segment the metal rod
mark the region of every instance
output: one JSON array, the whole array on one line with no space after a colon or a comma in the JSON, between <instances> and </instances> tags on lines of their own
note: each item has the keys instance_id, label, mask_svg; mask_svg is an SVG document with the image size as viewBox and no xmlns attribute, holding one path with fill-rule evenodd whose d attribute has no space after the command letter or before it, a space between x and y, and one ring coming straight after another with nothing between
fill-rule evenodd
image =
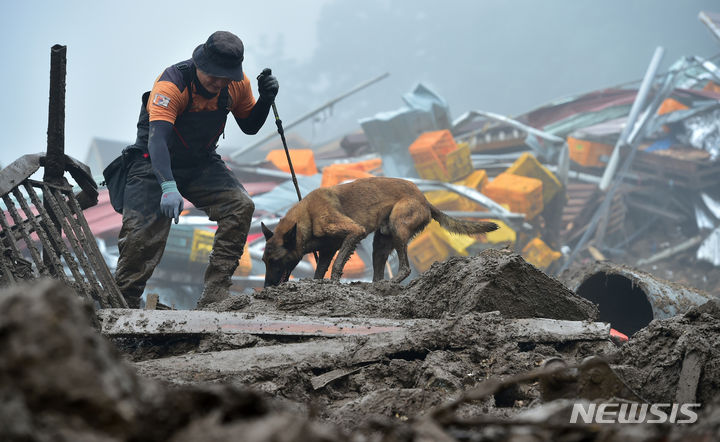
<instances>
[{"instance_id":1,"label":"metal rod","mask_svg":"<svg viewBox=\"0 0 720 442\"><path fill-rule=\"evenodd\" d=\"M35 215L32 211L24 198L18 188L13 189L13 194L20 205L26 217L31 223L44 249L49 246L49 241ZM36 264L39 274L49 274L49 271L45 265L44 260L36 258Z\"/></svg>"},{"instance_id":2,"label":"metal rod","mask_svg":"<svg viewBox=\"0 0 720 442\"><path fill-rule=\"evenodd\" d=\"M73 212L77 214L77 220L85 236L84 246L90 250L89 256L96 265L96 273L100 279L104 289L104 294L108 296L110 305L117 308L127 308L127 304L125 299L120 292L114 279L103 258L94 235L91 230L84 216L82 216L82 210L79 203L71 193L68 197L69 203Z\"/></svg>"},{"instance_id":3,"label":"metal rod","mask_svg":"<svg viewBox=\"0 0 720 442\"><path fill-rule=\"evenodd\" d=\"M86 260L81 246L73 234L74 233L62 211L55 194L56 190L47 186L43 186L43 198L45 202L50 204L56 218L60 223L83 271L85 274L85 278L79 272L80 268L77 265L76 261L72 259L72 255L66 259L71 268L77 268L77 275L73 272L76 284L82 287L84 294L90 299L95 292L91 284L90 279L92 273ZM65 246L60 233L58 239L64 248Z\"/></svg>"},{"instance_id":4,"label":"metal rod","mask_svg":"<svg viewBox=\"0 0 720 442\"><path fill-rule=\"evenodd\" d=\"M609 212L609 208L614 198L614 194L621 180L617 180L613 181L608 179L608 183L611 184L600 206L595 212L580 240L570 254L558 271L558 274L565 270L572 262L579 251L583 248L590 236L595 233L597 225ZM614 156L618 151L618 147L623 143L627 142L627 138L634 128L632 127L635 119L640 110L636 110L635 115L632 122L628 117L628 123L624 129L613 153ZM656 50L643 82L649 79L650 83L655 76L654 73L649 76L647 74L656 69L663 52L662 47L658 47ZM619 175L624 176L627 172L637 152L637 143L633 142L630 146L630 151L623 164ZM645 111L653 116L659 105L659 99L660 95L658 94ZM669 74L663 87L663 93L667 93L671 86L671 78L674 76ZM651 118L643 118L642 123L643 127L639 129L636 133L641 132L644 127L646 127ZM639 92L633 107L634 110L640 98L644 99ZM600 243L603 239L605 222L603 222L603 228L600 234ZM617 163L613 169L613 174L616 167ZM607 173L610 166L608 163ZM636 136L633 141L637 140Z\"/></svg>"},{"instance_id":5,"label":"metal rod","mask_svg":"<svg viewBox=\"0 0 720 442\"><path fill-rule=\"evenodd\" d=\"M44 202L39 199L35 192L28 192L31 200L39 212L41 216L42 223L53 247L46 248L44 256L50 257L57 271L57 277L67 280L64 270L59 258L54 251L58 251L64 259L70 270L74 278L79 281L82 279L76 264L67 248L62 240L62 232L56 225L48 210L52 210L52 206L49 202L49 199L44 197Z\"/></svg>"},{"instance_id":6,"label":"metal rod","mask_svg":"<svg viewBox=\"0 0 720 442\"><path fill-rule=\"evenodd\" d=\"M642 109L661 60L664 53L664 47L658 46L654 53L632 106L625 126L614 148L607 166L606 166L599 188L604 192L607 190L614 175L617 167L621 148L627 144L628 135L630 134L635 124L637 117Z\"/></svg>"},{"instance_id":7,"label":"metal rod","mask_svg":"<svg viewBox=\"0 0 720 442\"><path fill-rule=\"evenodd\" d=\"M349 91L334 98L317 108L311 111L289 124L285 126L285 129L289 129L303 122L316 114L340 101L349 96L389 76L389 73L385 73L379 76L360 84ZM239 149L231 153L228 157L232 160L236 160L240 155L261 145L272 139L276 135L272 133L253 144Z\"/></svg>"},{"instance_id":8,"label":"metal rod","mask_svg":"<svg viewBox=\"0 0 720 442\"><path fill-rule=\"evenodd\" d=\"M14 254L19 257L21 256L16 241L14 234L4 214L0 218L0 226L2 227L7 243L7 244Z\"/></svg>"},{"instance_id":9,"label":"metal rod","mask_svg":"<svg viewBox=\"0 0 720 442\"><path fill-rule=\"evenodd\" d=\"M291 159L289 151L284 133L284 129L280 118L277 109L276 105L273 101L272 108L274 115L277 128L277 132L280 134L290 171L291 176L296 192L298 198L298 202L302 200L302 196L299 187L297 179Z\"/></svg>"},{"instance_id":10,"label":"metal rod","mask_svg":"<svg viewBox=\"0 0 720 442\"><path fill-rule=\"evenodd\" d=\"M51 190L54 202L60 209L60 217L66 235L83 270L85 278L84 279L95 295L92 297L99 301L102 307L106 308L111 306L103 294L102 288L97 277L94 272L95 268L91 263L92 260L83 245L83 236L80 227L76 222L65 200L65 196L59 190Z\"/></svg>"},{"instance_id":11,"label":"metal rod","mask_svg":"<svg viewBox=\"0 0 720 442\"><path fill-rule=\"evenodd\" d=\"M38 269L42 268L42 264L40 264L42 260L40 253L36 248L34 242L26 229L26 227L17 210L9 195L5 194L2 198L12 219L14 220L15 227L21 235Z\"/></svg>"}]
</instances>

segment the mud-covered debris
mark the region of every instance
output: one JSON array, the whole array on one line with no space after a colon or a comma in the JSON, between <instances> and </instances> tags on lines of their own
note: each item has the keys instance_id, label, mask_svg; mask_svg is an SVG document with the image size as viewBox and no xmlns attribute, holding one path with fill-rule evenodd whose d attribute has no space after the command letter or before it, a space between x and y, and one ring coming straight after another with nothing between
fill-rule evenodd
<instances>
[{"instance_id":1,"label":"mud-covered debris","mask_svg":"<svg viewBox=\"0 0 720 442\"><path fill-rule=\"evenodd\" d=\"M254 441L287 440L341 440L340 433L331 427L309 421L304 413L295 411L291 417L284 417L290 408L256 391L229 385L196 385L168 387L163 384L137 376L133 367L124 361L116 349L97 332L92 307L85 304L70 288L56 281L41 281L31 286L14 286L0 293L0 431L0 440L76 441L81 440L101 440L114 441L137 440L154 441L227 440L228 427L243 429L243 440ZM193 428L203 427L206 433L199 439ZM279 422L285 422L285 427L272 426Z\"/></svg>"},{"instance_id":2,"label":"mud-covered debris","mask_svg":"<svg viewBox=\"0 0 720 442\"><path fill-rule=\"evenodd\" d=\"M701 306L693 308L685 314L666 319L652 321L649 326L635 334L631 340L622 347L617 357L617 363L622 364L623 376L630 387L651 402L676 402L683 365L688 376L695 371L686 361L695 362L701 366L695 381L697 385L683 386L683 396L692 395L698 403L709 403L720 394L720 314L720 306L718 301L714 300Z\"/></svg>"},{"instance_id":3,"label":"mud-covered debris","mask_svg":"<svg viewBox=\"0 0 720 442\"><path fill-rule=\"evenodd\" d=\"M527 318L534 317L573 320L594 320L598 314L596 306L590 302L576 295L560 283L525 261L520 255L501 250L489 249L474 257L453 257L443 262L434 263L431 268L409 284L406 291L407 296L413 299L413 316L432 318L445 313L461 314L473 311L483 312L498 311L506 318Z\"/></svg>"},{"instance_id":4,"label":"mud-covered debris","mask_svg":"<svg viewBox=\"0 0 720 442\"><path fill-rule=\"evenodd\" d=\"M232 295L218 302L212 303L205 306L201 308L201 310L218 311L216 312L225 311L231 311L240 310L247 306L251 301L251 297L246 294L241 294L237 295Z\"/></svg>"},{"instance_id":5,"label":"mud-covered debris","mask_svg":"<svg viewBox=\"0 0 720 442\"><path fill-rule=\"evenodd\" d=\"M0 439L9 440L55 434L60 439L73 439L82 435L104 434L122 438L128 435L144 413L145 404L157 390L154 384L143 382L136 377L132 367L123 362L119 354L95 329L91 307L81 301L68 287L54 281L43 281L35 286L12 286L0 295L0 387L5 400L0 401Z\"/></svg>"},{"instance_id":6,"label":"mud-covered debris","mask_svg":"<svg viewBox=\"0 0 720 442\"><path fill-rule=\"evenodd\" d=\"M348 317L356 316L390 318L412 318L411 301L404 293L404 286L384 281L373 283L360 282L338 283L328 280L303 279L298 281L290 281L279 286L269 287L256 294L253 302L241 311L258 313L279 312L311 316Z\"/></svg>"},{"instance_id":7,"label":"mud-covered debris","mask_svg":"<svg viewBox=\"0 0 720 442\"><path fill-rule=\"evenodd\" d=\"M576 295L560 283L525 261L520 255L490 248L476 257L453 257L443 262L434 263L430 269L405 286L383 281L372 283L357 282L348 284L322 280L308 280L292 281L276 287L269 287L256 294L252 302L240 311L263 313L276 311L301 315L342 317L423 318L435 319L450 315L460 315L472 312L485 312L498 311L506 318L526 318L537 317L568 320L595 320L598 311L594 304Z\"/></svg>"}]
</instances>

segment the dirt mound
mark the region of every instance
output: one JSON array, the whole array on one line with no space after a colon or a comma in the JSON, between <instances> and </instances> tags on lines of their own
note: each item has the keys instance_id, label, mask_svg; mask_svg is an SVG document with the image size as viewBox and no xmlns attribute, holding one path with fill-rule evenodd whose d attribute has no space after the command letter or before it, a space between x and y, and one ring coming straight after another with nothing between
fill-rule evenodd
<instances>
[{"instance_id":1,"label":"dirt mound","mask_svg":"<svg viewBox=\"0 0 720 442\"><path fill-rule=\"evenodd\" d=\"M403 286L385 281L370 283L357 282L340 284L327 280L303 280L289 282L276 287L269 287L254 295L254 299L248 304L227 300L209 307L217 311L233 310L257 313L280 312L311 316L348 317L356 316L401 319L425 318L436 319L449 315L460 315L472 312L499 311L505 318L523 318L538 317L569 320L594 320L598 313L595 305L573 293L560 283L526 262L518 254L490 249L475 257L453 257L444 262L436 263L407 286Z\"/></svg>"},{"instance_id":2,"label":"dirt mound","mask_svg":"<svg viewBox=\"0 0 720 442\"><path fill-rule=\"evenodd\" d=\"M629 342L623 346L617 357L617 362L626 366L624 376L628 384L647 400L655 402L676 402L679 394L690 402L708 403L717 397L720 392L720 302L714 300L692 309L684 315L651 322L649 326L635 334Z\"/></svg>"},{"instance_id":3,"label":"dirt mound","mask_svg":"<svg viewBox=\"0 0 720 442\"><path fill-rule=\"evenodd\" d=\"M330 427L311 422L301 413L288 414L280 403L253 391L229 385L202 385L167 387L160 383L137 376L133 367L124 361L114 347L96 331L93 310L67 287L56 281L42 281L34 286L14 286L0 294L0 440L50 440L65 441L88 440L144 440L148 441L227 440L230 429L242 429L245 440L263 441L278 440L279 434L294 436L288 440L340 440L339 433Z\"/></svg>"},{"instance_id":4,"label":"dirt mound","mask_svg":"<svg viewBox=\"0 0 720 442\"><path fill-rule=\"evenodd\" d=\"M475 311L481 312L500 311L503 316L509 318L521 318L538 317L569 320L594 320L598 315L597 307L590 302L576 295L560 283L525 261L518 254L489 248L476 257L453 257L443 262L434 263L431 268L408 285L406 294L414 300L413 313L418 317L433 318L444 312L459 314Z\"/></svg>"}]
</instances>

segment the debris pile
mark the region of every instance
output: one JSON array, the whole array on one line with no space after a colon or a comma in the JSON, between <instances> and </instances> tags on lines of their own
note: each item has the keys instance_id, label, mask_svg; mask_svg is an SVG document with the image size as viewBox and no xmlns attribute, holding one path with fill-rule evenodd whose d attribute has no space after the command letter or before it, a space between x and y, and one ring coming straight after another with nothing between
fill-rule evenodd
<instances>
[{"instance_id":1,"label":"debris pile","mask_svg":"<svg viewBox=\"0 0 720 442\"><path fill-rule=\"evenodd\" d=\"M1 389L4 399L0 408L0 436L6 439L67 440L102 437L111 440L229 440L243 434L245 441L277 440L282 431L283 440L508 440L531 431L540 440L555 440L563 434L574 440L597 436L606 439L660 440L670 434L673 441L691 434L705 437L718 431L715 401L720 384L715 364L720 317L718 303L712 301L681 316L655 321L622 347L611 340L609 324L541 318L508 318L497 312L446 312L431 319L408 317L402 319L362 318L362 304L346 302L343 312L358 322L374 323L365 334L342 333L310 328L293 330L288 324L308 321L308 303L301 302L311 293L350 287L348 299L361 294L360 284L344 285L306 281L287 284L282 305L284 328L248 329L223 325L192 331L191 315L242 315L246 322L260 317L254 313L202 311L191 312L112 309L98 310L99 316L71 290L54 282L43 281L31 287L15 287L0 294L0 357ZM598 425L571 421L574 406L617 402L617 398L654 403L701 402L698 425ZM203 336L205 347L188 347L178 356L146 358L131 365L97 332L98 328L114 341L123 335L127 346L151 342L152 335L172 335L174 327L187 327L175 339ZM185 323L153 325L154 315L188 314ZM274 288L241 303L248 312L255 302L271 306ZM413 286L391 293L380 289L370 297L408 298ZM129 326L145 327L141 320L123 321L124 315L142 314L148 330L132 335ZM244 337L243 343L228 350L228 336ZM392 322L392 331L378 329L382 321ZM349 319L337 317L330 322L342 326ZM293 296L299 300L296 312L290 307ZM444 295L461 298L452 287Z\"/></svg>"},{"instance_id":2,"label":"debris pile","mask_svg":"<svg viewBox=\"0 0 720 442\"><path fill-rule=\"evenodd\" d=\"M209 440L216 441L232 439L229 435L245 434L252 441L278 440L279 434L290 435L291 440L333 441L343 439L340 431L310 420L303 415L273 399L254 391L230 385L195 385L171 387L139 376L110 343L97 332L97 322L92 308L81 301L75 292L57 281L42 281L32 286L16 286L0 293L0 378L0 440L118 440L176 441Z\"/></svg>"},{"instance_id":3,"label":"debris pile","mask_svg":"<svg viewBox=\"0 0 720 442\"><path fill-rule=\"evenodd\" d=\"M616 362L627 367L623 374L629 385L646 399L652 402L669 402L710 404L717 400L717 393L720 386L720 368L718 364L720 356L720 301L714 300L693 308L683 315L655 321L635 335L618 353Z\"/></svg>"}]
</instances>

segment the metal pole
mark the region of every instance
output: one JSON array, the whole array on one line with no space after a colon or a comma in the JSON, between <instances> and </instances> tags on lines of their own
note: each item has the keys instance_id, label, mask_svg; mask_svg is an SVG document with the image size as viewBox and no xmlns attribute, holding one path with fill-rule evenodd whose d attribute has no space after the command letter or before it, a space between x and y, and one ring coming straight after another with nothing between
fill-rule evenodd
<instances>
[{"instance_id":1,"label":"metal pole","mask_svg":"<svg viewBox=\"0 0 720 442\"><path fill-rule=\"evenodd\" d=\"M577 253L582 249L589 238L596 230L597 225L601 218L609 216L610 209L615 190L619 185L619 181L612 181L608 180L608 184L612 184L600 206L594 214L586 230L578 243L572 251L561 268L557 271L557 275L568 268L573 261ZM631 133L633 136L630 152L623 165L622 174L626 173L633 160L637 150L635 142L639 131L635 131L633 125L630 124L630 117L628 123L624 129L613 155L618 151L618 147L623 143L629 142ZM644 126L638 129L643 129L659 106L661 96L666 94L671 90L673 74L669 74L661 91L649 105L645 116L640 123ZM646 75L654 68L656 70L663 51L662 47L658 47L656 50L643 82L648 79L651 83L654 78L654 72L651 76ZM633 107L634 110L636 105L641 97L639 92ZM637 109L634 118L636 119L641 109ZM604 227L602 230L601 236L604 236Z\"/></svg>"},{"instance_id":2,"label":"metal pole","mask_svg":"<svg viewBox=\"0 0 720 442\"><path fill-rule=\"evenodd\" d=\"M332 99L321 106L309 112L286 126L284 128L289 129L303 122L316 114L349 96L387 77L390 73L385 73L377 77L361 84L341 95ZM257 147L265 143L274 137L276 135L273 133L250 145L239 149L229 155L230 160L234 160L244 153Z\"/></svg>"},{"instance_id":3,"label":"metal pole","mask_svg":"<svg viewBox=\"0 0 720 442\"><path fill-rule=\"evenodd\" d=\"M294 169L291 159L284 132L282 121L279 116L275 102L273 100L272 108L275 119L276 126L282 142L286 156L290 171L292 180L295 188L298 199L298 201L302 201L302 196L299 187ZM258 79L265 75L271 75L271 69L265 68L258 77ZM317 265L319 258L317 252L312 252Z\"/></svg>"},{"instance_id":4,"label":"metal pole","mask_svg":"<svg viewBox=\"0 0 720 442\"><path fill-rule=\"evenodd\" d=\"M280 134L282 142L288 163L291 175L292 180L295 188L298 199L298 201L302 201L302 196L299 187L287 144L282 123L277 110L276 104L273 101L272 108L274 115L278 133Z\"/></svg>"},{"instance_id":5,"label":"metal pole","mask_svg":"<svg viewBox=\"0 0 720 442\"><path fill-rule=\"evenodd\" d=\"M625 126L616 144L602 178L599 187L601 191L605 192L608 188L617 168L621 148L627 144L627 138L634 126L638 115L642 109L656 73L664 53L664 48L659 46L655 50L632 107Z\"/></svg>"}]
</instances>

